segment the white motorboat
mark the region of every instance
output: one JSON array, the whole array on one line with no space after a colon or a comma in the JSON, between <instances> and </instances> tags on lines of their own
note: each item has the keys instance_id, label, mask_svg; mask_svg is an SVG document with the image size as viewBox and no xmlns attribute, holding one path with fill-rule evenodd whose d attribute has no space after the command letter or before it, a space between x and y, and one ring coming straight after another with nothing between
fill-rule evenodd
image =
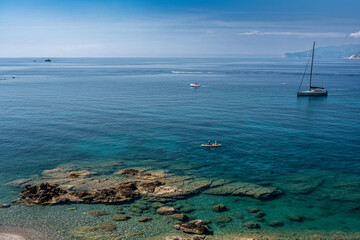
<instances>
[{"instance_id":1,"label":"white motorboat","mask_svg":"<svg viewBox=\"0 0 360 240\"><path fill-rule=\"evenodd\" d=\"M197 83L194 83L190 84L190 87L200 87L201 85Z\"/></svg>"}]
</instances>

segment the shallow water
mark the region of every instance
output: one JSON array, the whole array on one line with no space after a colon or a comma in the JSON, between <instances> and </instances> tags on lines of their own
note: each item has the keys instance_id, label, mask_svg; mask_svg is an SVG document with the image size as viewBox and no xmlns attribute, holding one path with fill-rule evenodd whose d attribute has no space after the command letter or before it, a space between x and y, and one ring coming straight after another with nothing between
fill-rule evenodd
<instances>
[{"instance_id":1,"label":"shallow water","mask_svg":"<svg viewBox=\"0 0 360 240\"><path fill-rule=\"evenodd\" d=\"M316 62L314 79L318 85L324 83L329 92L328 98L297 98L296 93L306 63L302 61L270 59L54 59L53 63L34 62L30 59L0 59L0 78L8 79L0 81L0 153L0 202L9 202L17 197L19 189L7 187L5 183L21 178L27 178L62 164L80 169L93 170L109 176L116 170L131 167L149 167L153 169L164 169L179 175L191 175L196 177L223 178L279 187L286 193L278 199L264 202L244 197L214 196L202 194L178 202L195 208L192 217L213 220L216 214L230 216L233 220L224 226L209 224L215 236L243 230L242 224L244 220L258 221L245 210L254 205L266 213L265 221L280 220L286 222L283 227L274 229L261 222L262 231L332 231L359 232L360 228L360 176L360 100L360 62L347 60ZM79 225L92 225L102 221L109 221L109 215L95 219L82 213L87 211L104 209L113 213L118 206L74 204L46 207L33 207L13 206L8 209L0 209L0 226L36 226L48 225L52 230L59 231L60 238L71 238L68 234L62 232ZM117 223L119 234L126 232L142 232L141 237L154 236L167 232L177 232L160 216L150 214L155 219L149 223L137 223L135 218L126 222ZM221 149L211 150L201 149L199 145L210 140L224 144ZM229 212L215 213L210 210L212 204L222 203L228 206ZM309 220L299 223L290 222L285 217L291 214L306 216ZM199 82L202 86L196 90L188 86L193 82ZM76 211L63 211L75 205Z\"/></svg>"}]
</instances>

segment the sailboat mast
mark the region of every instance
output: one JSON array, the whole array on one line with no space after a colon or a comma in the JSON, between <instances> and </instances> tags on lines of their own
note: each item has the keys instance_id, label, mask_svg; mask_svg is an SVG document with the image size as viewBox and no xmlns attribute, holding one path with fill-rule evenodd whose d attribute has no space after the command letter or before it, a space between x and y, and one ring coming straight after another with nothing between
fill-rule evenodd
<instances>
[{"instance_id":1,"label":"sailboat mast","mask_svg":"<svg viewBox=\"0 0 360 240\"><path fill-rule=\"evenodd\" d=\"M315 44L315 40L313 44L312 57L311 68L310 75L310 79L309 90L311 90L312 77L313 65L314 54Z\"/></svg>"}]
</instances>

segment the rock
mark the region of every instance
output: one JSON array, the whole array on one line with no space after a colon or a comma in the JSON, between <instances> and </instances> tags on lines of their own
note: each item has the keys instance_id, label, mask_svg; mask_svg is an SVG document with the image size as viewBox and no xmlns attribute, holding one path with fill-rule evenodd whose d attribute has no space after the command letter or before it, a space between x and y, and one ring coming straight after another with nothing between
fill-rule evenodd
<instances>
[{"instance_id":1,"label":"rock","mask_svg":"<svg viewBox=\"0 0 360 240\"><path fill-rule=\"evenodd\" d=\"M207 224L213 223L212 222L212 221L208 219L204 219L203 221Z\"/></svg>"},{"instance_id":2,"label":"rock","mask_svg":"<svg viewBox=\"0 0 360 240\"><path fill-rule=\"evenodd\" d=\"M70 207L72 208L67 208L66 211L72 211L76 210L76 207Z\"/></svg>"},{"instance_id":3,"label":"rock","mask_svg":"<svg viewBox=\"0 0 360 240\"><path fill-rule=\"evenodd\" d=\"M27 202L39 204L60 203L64 203L70 201L66 198L59 198L62 196L68 194L68 192L67 191L57 187L55 185L51 185L47 183L43 183L38 186L26 185L23 191L21 191L20 195L22 199L26 200Z\"/></svg>"},{"instance_id":4,"label":"rock","mask_svg":"<svg viewBox=\"0 0 360 240\"><path fill-rule=\"evenodd\" d=\"M260 225L254 222L245 222L244 225L246 227L249 229L259 229L262 227Z\"/></svg>"},{"instance_id":5,"label":"rock","mask_svg":"<svg viewBox=\"0 0 360 240\"><path fill-rule=\"evenodd\" d=\"M91 211L85 212L85 214L95 217L107 215L108 215L110 214L106 212L101 210L93 210L95 211Z\"/></svg>"},{"instance_id":6,"label":"rock","mask_svg":"<svg viewBox=\"0 0 360 240\"><path fill-rule=\"evenodd\" d=\"M182 204L177 204L173 206L175 207L174 208L178 210L184 207L183 206Z\"/></svg>"},{"instance_id":7,"label":"rock","mask_svg":"<svg viewBox=\"0 0 360 240\"><path fill-rule=\"evenodd\" d=\"M122 170L118 173L125 176L135 176L139 174L140 172L139 170L135 169L124 169L126 170Z\"/></svg>"},{"instance_id":8,"label":"rock","mask_svg":"<svg viewBox=\"0 0 360 240\"><path fill-rule=\"evenodd\" d=\"M277 181L280 188L287 192L294 194L308 195L315 191L316 190L321 186L323 185L325 181L323 177L324 176L319 176L304 174L287 174L289 175L279 176L279 177L278 181Z\"/></svg>"},{"instance_id":9,"label":"rock","mask_svg":"<svg viewBox=\"0 0 360 240\"><path fill-rule=\"evenodd\" d=\"M252 207L248 207L247 210L249 213L256 213L260 211L260 209Z\"/></svg>"},{"instance_id":10,"label":"rock","mask_svg":"<svg viewBox=\"0 0 360 240\"><path fill-rule=\"evenodd\" d=\"M157 213L161 215L171 215L176 213L177 212L175 208L171 207L163 206L165 207L162 207L158 209L157 208Z\"/></svg>"},{"instance_id":11,"label":"rock","mask_svg":"<svg viewBox=\"0 0 360 240\"><path fill-rule=\"evenodd\" d=\"M152 220L152 218L150 217L145 217L147 216L139 218L139 220L137 221L142 222L147 222Z\"/></svg>"},{"instance_id":12,"label":"rock","mask_svg":"<svg viewBox=\"0 0 360 240\"><path fill-rule=\"evenodd\" d=\"M177 230L180 230L181 224L176 224L172 226L174 227L173 228Z\"/></svg>"},{"instance_id":13,"label":"rock","mask_svg":"<svg viewBox=\"0 0 360 240\"><path fill-rule=\"evenodd\" d=\"M177 226L176 227L179 227L180 230L186 233L199 234L203 234L208 231L208 227L204 221L197 219L185 224L180 224L180 226ZM175 230L176 229L175 226L174 226Z\"/></svg>"},{"instance_id":14,"label":"rock","mask_svg":"<svg viewBox=\"0 0 360 240\"><path fill-rule=\"evenodd\" d=\"M286 216L287 219L294 222L304 222L302 221L306 220L306 218L301 216L293 215L290 215Z\"/></svg>"},{"instance_id":15,"label":"rock","mask_svg":"<svg viewBox=\"0 0 360 240\"><path fill-rule=\"evenodd\" d=\"M165 177L165 175L163 171L151 172L146 172L142 170L134 169L125 169L116 173L117 175L121 175L129 177L134 177L139 178L146 179L150 180L157 179Z\"/></svg>"},{"instance_id":16,"label":"rock","mask_svg":"<svg viewBox=\"0 0 360 240\"><path fill-rule=\"evenodd\" d=\"M95 175L98 173L94 172L91 172L84 170L80 171L73 171L68 173L67 177L72 178L83 178Z\"/></svg>"},{"instance_id":17,"label":"rock","mask_svg":"<svg viewBox=\"0 0 360 240\"><path fill-rule=\"evenodd\" d=\"M280 227L284 225L285 224L281 221L277 220L273 220L268 223L268 225L272 227Z\"/></svg>"},{"instance_id":18,"label":"rock","mask_svg":"<svg viewBox=\"0 0 360 240\"><path fill-rule=\"evenodd\" d=\"M214 222L217 224L223 224L231 222L233 220L228 216L217 216L214 218Z\"/></svg>"},{"instance_id":19,"label":"rock","mask_svg":"<svg viewBox=\"0 0 360 240\"><path fill-rule=\"evenodd\" d=\"M267 215L266 214L266 213L260 211L256 213L253 215L257 218L262 218Z\"/></svg>"},{"instance_id":20,"label":"rock","mask_svg":"<svg viewBox=\"0 0 360 240\"><path fill-rule=\"evenodd\" d=\"M142 210L140 208L132 207L128 209L129 211L133 213L140 214L142 213Z\"/></svg>"},{"instance_id":21,"label":"rock","mask_svg":"<svg viewBox=\"0 0 360 240\"><path fill-rule=\"evenodd\" d=\"M168 236L164 239L167 240L203 240L207 237L204 235L194 235L196 236L188 237L172 236Z\"/></svg>"},{"instance_id":22,"label":"rock","mask_svg":"<svg viewBox=\"0 0 360 240\"><path fill-rule=\"evenodd\" d=\"M190 207L183 207L182 209L181 207L181 212L188 213L190 213L194 211L196 209L194 209Z\"/></svg>"},{"instance_id":23,"label":"rock","mask_svg":"<svg viewBox=\"0 0 360 240\"><path fill-rule=\"evenodd\" d=\"M102 230L106 232L109 232L114 231L118 228L117 227L115 224L106 222L102 222L104 223L99 223L101 224L97 225L97 229Z\"/></svg>"},{"instance_id":24,"label":"rock","mask_svg":"<svg viewBox=\"0 0 360 240\"><path fill-rule=\"evenodd\" d=\"M164 204L159 202L154 202L153 204L152 202L152 207L155 208L159 208L163 206L164 206Z\"/></svg>"},{"instance_id":25,"label":"rock","mask_svg":"<svg viewBox=\"0 0 360 240\"><path fill-rule=\"evenodd\" d=\"M142 203L136 203L132 205L133 207L138 208L142 210L147 210L149 208L146 204Z\"/></svg>"},{"instance_id":26,"label":"rock","mask_svg":"<svg viewBox=\"0 0 360 240\"><path fill-rule=\"evenodd\" d=\"M174 214L172 215L171 216L171 217L177 220L181 221L185 221L189 218L185 215L183 214Z\"/></svg>"},{"instance_id":27,"label":"rock","mask_svg":"<svg viewBox=\"0 0 360 240\"><path fill-rule=\"evenodd\" d=\"M237 183L232 183L226 184L213 188L208 189L203 191L204 194L217 195L224 195L241 196L245 196L252 197L257 199L264 200L271 199L277 197L283 193L277 188L273 187L266 187L255 184L250 183L246 183L236 182Z\"/></svg>"},{"instance_id":28,"label":"rock","mask_svg":"<svg viewBox=\"0 0 360 240\"><path fill-rule=\"evenodd\" d=\"M0 208L9 208L10 206L10 205L5 203L1 203L0 206Z\"/></svg>"},{"instance_id":29,"label":"rock","mask_svg":"<svg viewBox=\"0 0 360 240\"><path fill-rule=\"evenodd\" d=\"M124 214L117 214L119 215L115 215L111 217L112 220L117 221L125 221L131 218L131 217Z\"/></svg>"},{"instance_id":30,"label":"rock","mask_svg":"<svg viewBox=\"0 0 360 240\"><path fill-rule=\"evenodd\" d=\"M222 204L216 204L218 205L213 205L212 207L212 211L217 212L222 212L227 210L226 206Z\"/></svg>"}]
</instances>

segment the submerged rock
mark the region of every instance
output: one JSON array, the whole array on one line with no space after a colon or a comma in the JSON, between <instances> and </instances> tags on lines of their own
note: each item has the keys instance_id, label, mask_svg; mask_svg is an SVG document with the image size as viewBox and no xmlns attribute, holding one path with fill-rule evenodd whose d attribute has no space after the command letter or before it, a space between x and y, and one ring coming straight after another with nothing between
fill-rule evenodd
<instances>
[{"instance_id":1,"label":"submerged rock","mask_svg":"<svg viewBox=\"0 0 360 240\"><path fill-rule=\"evenodd\" d=\"M182 231L186 233L199 234L203 234L208 231L208 227L204 221L202 220L197 219L185 224L180 224L174 225L174 228Z\"/></svg>"},{"instance_id":2,"label":"submerged rock","mask_svg":"<svg viewBox=\"0 0 360 240\"><path fill-rule=\"evenodd\" d=\"M107 215L108 215L110 214L106 212L101 210L93 210L95 211L91 211L85 212L85 214L95 217Z\"/></svg>"},{"instance_id":3,"label":"submerged rock","mask_svg":"<svg viewBox=\"0 0 360 240\"><path fill-rule=\"evenodd\" d=\"M187 220L188 218L186 215L182 214L175 214L171 215L171 217L177 220L182 221L182 222Z\"/></svg>"},{"instance_id":4,"label":"submerged rock","mask_svg":"<svg viewBox=\"0 0 360 240\"><path fill-rule=\"evenodd\" d=\"M97 225L97 229L103 230L103 231L107 232L111 232L116 230L117 228L117 226L116 225L112 223L105 222L103 223L99 223L101 224Z\"/></svg>"},{"instance_id":5,"label":"submerged rock","mask_svg":"<svg viewBox=\"0 0 360 240\"><path fill-rule=\"evenodd\" d=\"M177 212L175 208L171 207L163 206L165 207L162 207L158 209L157 208L157 213L161 215L171 215L176 213Z\"/></svg>"},{"instance_id":6,"label":"submerged rock","mask_svg":"<svg viewBox=\"0 0 360 240\"><path fill-rule=\"evenodd\" d=\"M280 227L284 225L285 224L281 221L277 220L273 220L268 223L268 225L272 227Z\"/></svg>"},{"instance_id":7,"label":"submerged rock","mask_svg":"<svg viewBox=\"0 0 360 240\"><path fill-rule=\"evenodd\" d=\"M249 229L259 229L262 227L260 225L254 222L245 222L244 225L246 227Z\"/></svg>"},{"instance_id":8,"label":"submerged rock","mask_svg":"<svg viewBox=\"0 0 360 240\"><path fill-rule=\"evenodd\" d=\"M260 211L260 209L253 207L248 207L247 210L249 213L256 213Z\"/></svg>"},{"instance_id":9,"label":"submerged rock","mask_svg":"<svg viewBox=\"0 0 360 240\"><path fill-rule=\"evenodd\" d=\"M258 218L262 218L267 215L266 214L266 213L260 211L256 213L255 212L254 217Z\"/></svg>"},{"instance_id":10,"label":"submerged rock","mask_svg":"<svg viewBox=\"0 0 360 240\"><path fill-rule=\"evenodd\" d=\"M125 221L131 218L131 217L124 214L117 214L119 215L115 215L111 217L112 220L117 221Z\"/></svg>"},{"instance_id":11,"label":"submerged rock","mask_svg":"<svg viewBox=\"0 0 360 240\"><path fill-rule=\"evenodd\" d=\"M164 204L159 202L154 202L153 204L152 202L152 207L155 208L159 208L164 206Z\"/></svg>"},{"instance_id":12,"label":"submerged rock","mask_svg":"<svg viewBox=\"0 0 360 240\"><path fill-rule=\"evenodd\" d=\"M286 216L287 219L294 222L302 222L307 219L306 217L294 215L290 215Z\"/></svg>"},{"instance_id":13,"label":"submerged rock","mask_svg":"<svg viewBox=\"0 0 360 240\"><path fill-rule=\"evenodd\" d=\"M152 218L150 217L145 217L147 216L143 217L142 217L137 220L140 222L148 222L152 220Z\"/></svg>"},{"instance_id":14,"label":"submerged rock","mask_svg":"<svg viewBox=\"0 0 360 240\"><path fill-rule=\"evenodd\" d=\"M82 178L87 177L98 174L95 172L91 172L84 170L81 171L75 171L69 172L67 176L71 178Z\"/></svg>"},{"instance_id":15,"label":"submerged rock","mask_svg":"<svg viewBox=\"0 0 360 240\"><path fill-rule=\"evenodd\" d=\"M221 204L216 204L218 205L213 205L212 207L212 211L216 212L220 212L227 211L227 209L225 205Z\"/></svg>"},{"instance_id":16,"label":"submerged rock","mask_svg":"<svg viewBox=\"0 0 360 240\"><path fill-rule=\"evenodd\" d=\"M217 216L214 218L214 222L217 224L221 224L220 225L231 222L233 220L228 216Z\"/></svg>"},{"instance_id":17,"label":"submerged rock","mask_svg":"<svg viewBox=\"0 0 360 240\"><path fill-rule=\"evenodd\" d=\"M245 196L252 197L258 199L264 200L271 199L277 197L283 193L277 188L273 187L266 187L255 184L250 183L246 183L236 182L237 183L232 183L226 184L213 188L208 189L202 192L205 194L216 195L224 195L241 196Z\"/></svg>"},{"instance_id":18,"label":"submerged rock","mask_svg":"<svg viewBox=\"0 0 360 240\"><path fill-rule=\"evenodd\" d=\"M195 235L197 236L188 237L172 236L168 236L164 239L167 240L203 240L207 237L203 235Z\"/></svg>"},{"instance_id":19,"label":"submerged rock","mask_svg":"<svg viewBox=\"0 0 360 240\"><path fill-rule=\"evenodd\" d=\"M194 211L195 211L195 209L191 207L184 207L180 209L180 211L186 213L190 213Z\"/></svg>"},{"instance_id":20,"label":"submerged rock","mask_svg":"<svg viewBox=\"0 0 360 240\"><path fill-rule=\"evenodd\" d=\"M1 203L0 206L0 208L8 208L11 206L9 204L5 203Z\"/></svg>"},{"instance_id":21,"label":"submerged rock","mask_svg":"<svg viewBox=\"0 0 360 240\"><path fill-rule=\"evenodd\" d=\"M149 207L144 203L136 203L132 205L133 207L138 208L142 210L147 210Z\"/></svg>"}]
</instances>

